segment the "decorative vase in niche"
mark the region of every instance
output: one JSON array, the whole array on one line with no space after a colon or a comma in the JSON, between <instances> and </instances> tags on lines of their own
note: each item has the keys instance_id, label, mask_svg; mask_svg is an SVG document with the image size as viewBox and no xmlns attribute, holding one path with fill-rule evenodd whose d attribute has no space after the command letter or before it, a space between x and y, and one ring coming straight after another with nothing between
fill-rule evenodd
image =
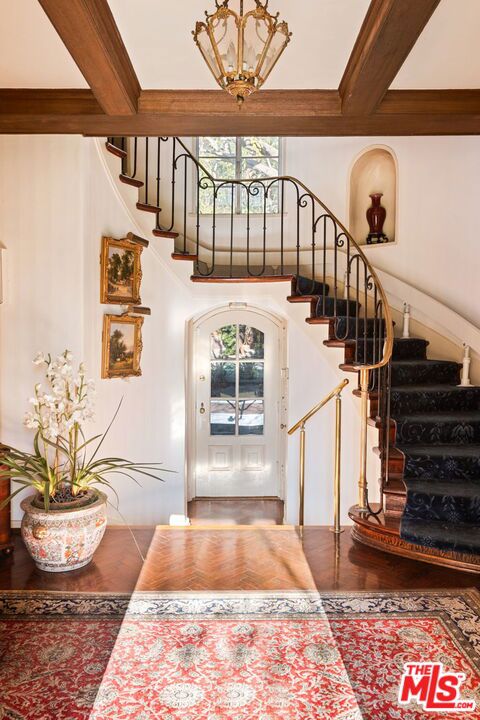
<instances>
[{"instance_id":1,"label":"decorative vase in niche","mask_svg":"<svg viewBox=\"0 0 480 720\"><path fill-rule=\"evenodd\" d=\"M372 202L370 207L368 209L366 215L370 230L366 240L367 244L388 242L388 237L384 234L383 229L386 217L386 209L381 204L381 199L384 193L373 193L369 195Z\"/></svg>"}]
</instances>

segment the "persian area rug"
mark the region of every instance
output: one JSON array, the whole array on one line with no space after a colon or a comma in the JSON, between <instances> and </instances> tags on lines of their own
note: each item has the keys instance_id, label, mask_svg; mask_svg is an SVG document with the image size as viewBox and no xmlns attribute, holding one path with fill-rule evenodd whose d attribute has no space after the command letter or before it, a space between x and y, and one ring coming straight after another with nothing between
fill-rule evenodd
<instances>
[{"instance_id":1,"label":"persian area rug","mask_svg":"<svg viewBox=\"0 0 480 720\"><path fill-rule=\"evenodd\" d=\"M0 592L0 719L5 720L277 720L422 720L426 718L480 718L480 645L479 592L472 590L430 592L318 594L314 592L221 594L137 593L132 596ZM397 700L404 663L439 662L449 671L465 674L461 697L478 702L474 713L425 713L417 703L402 707Z\"/></svg>"}]
</instances>

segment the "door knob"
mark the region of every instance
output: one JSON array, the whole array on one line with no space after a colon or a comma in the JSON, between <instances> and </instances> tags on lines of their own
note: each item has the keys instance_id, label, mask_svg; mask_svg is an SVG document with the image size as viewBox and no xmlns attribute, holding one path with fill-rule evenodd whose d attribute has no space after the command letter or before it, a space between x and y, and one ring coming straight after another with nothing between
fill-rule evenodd
<instances>
[{"instance_id":1,"label":"door knob","mask_svg":"<svg viewBox=\"0 0 480 720\"><path fill-rule=\"evenodd\" d=\"M206 410L203 402L202 401L199 411L201 415L205 414Z\"/></svg>"}]
</instances>

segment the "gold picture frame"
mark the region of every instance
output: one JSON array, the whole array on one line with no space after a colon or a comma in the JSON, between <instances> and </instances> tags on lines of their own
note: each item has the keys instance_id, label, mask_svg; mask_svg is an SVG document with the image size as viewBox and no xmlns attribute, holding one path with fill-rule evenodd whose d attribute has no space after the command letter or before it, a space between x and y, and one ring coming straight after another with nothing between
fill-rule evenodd
<instances>
[{"instance_id":1,"label":"gold picture frame","mask_svg":"<svg viewBox=\"0 0 480 720\"><path fill-rule=\"evenodd\" d=\"M102 378L119 378L137 376L142 374L140 365L142 349L142 326L145 318L137 316L105 314L103 324L102 349Z\"/></svg>"},{"instance_id":2,"label":"gold picture frame","mask_svg":"<svg viewBox=\"0 0 480 720\"><path fill-rule=\"evenodd\" d=\"M101 304L136 305L141 305L140 289L142 276L141 263L141 255L143 248L139 243L134 242L127 237L119 240L104 236L102 240L101 261Z\"/></svg>"}]
</instances>

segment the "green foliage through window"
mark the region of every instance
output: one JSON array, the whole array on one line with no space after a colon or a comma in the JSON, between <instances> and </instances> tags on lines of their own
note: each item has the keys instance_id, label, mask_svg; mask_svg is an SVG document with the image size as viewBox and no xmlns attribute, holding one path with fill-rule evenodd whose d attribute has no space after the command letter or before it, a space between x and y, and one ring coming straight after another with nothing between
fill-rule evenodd
<instances>
[{"instance_id":1,"label":"green foliage through window","mask_svg":"<svg viewBox=\"0 0 480 720\"><path fill-rule=\"evenodd\" d=\"M279 137L202 137L198 139L198 160L216 180L248 180L277 177L280 173L280 151L281 145ZM247 213L248 205L251 214L264 213L265 203L264 193L262 187L257 194L248 194L245 188L227 184L218 190L214 211L218 214L228 214L232 211L238 214ZM213 191L210 182L206 189L201 189L199 195L200 214L212 214L214 209ZM266 199L266 213L279 213L278 185L274 184L270 189Z\"/></svg>"}]
</instances>

